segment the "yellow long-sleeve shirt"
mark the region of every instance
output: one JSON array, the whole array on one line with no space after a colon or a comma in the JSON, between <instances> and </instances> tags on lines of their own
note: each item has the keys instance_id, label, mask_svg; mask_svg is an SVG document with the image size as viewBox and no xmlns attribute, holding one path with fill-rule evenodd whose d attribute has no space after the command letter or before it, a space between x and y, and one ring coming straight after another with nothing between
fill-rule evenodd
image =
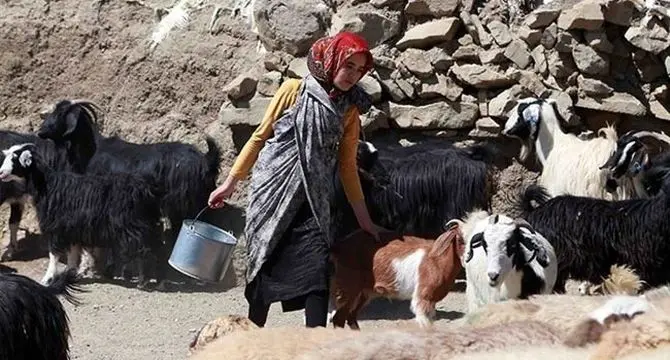
<instances>
[{"instance_id":1,"label":"yellow long-sleeve shirt","mask_svg":"<svg viewBox=\"0 0 670 360\"><path fill-rule=\"evenodd\" d=\"M238 156L230 171L230 175L240 180L246 177L249 171L257 159L258 154L266 141L272 134L274 123L284 111L295 103L301 83L300 79L289 79L282 84L272 99L260 124L248 140ZM360 129L360 121L358 109L353 105L345 114L344 123L344 132L339 149L339 173L348 201L352 203L364 199L357 170L356 156Z\"/></svg>"}]
</instances>

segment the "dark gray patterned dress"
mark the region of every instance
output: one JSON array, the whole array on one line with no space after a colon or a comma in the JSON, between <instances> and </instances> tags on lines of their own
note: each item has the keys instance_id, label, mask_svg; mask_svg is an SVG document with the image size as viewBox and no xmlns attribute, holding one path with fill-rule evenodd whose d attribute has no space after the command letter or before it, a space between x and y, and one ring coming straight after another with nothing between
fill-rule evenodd
<instances>
[{"instance_id":1,"label":"dark gray patterned dress","mask_svg":"<svg viewBox=\"0 0 670 360\"><path fill-rule=\"evenodd\" d=\"M295 105L284 112L273 126L273 136L266 141L253 167L246 218L247 259L248 263L246 277L247 287L246 296L249 301L261 301L267 304L294 299L310 292L328 289L328 251L333 241L335 224L331 224L331 217L339 149L339 142L344 132L344 113L352 106L358 106L361 112L366 112L370 105L370 98L360 87L356 86L336 99L330 99L326 90L309 74L302 82Z\"/></svg>"}]
</instances>

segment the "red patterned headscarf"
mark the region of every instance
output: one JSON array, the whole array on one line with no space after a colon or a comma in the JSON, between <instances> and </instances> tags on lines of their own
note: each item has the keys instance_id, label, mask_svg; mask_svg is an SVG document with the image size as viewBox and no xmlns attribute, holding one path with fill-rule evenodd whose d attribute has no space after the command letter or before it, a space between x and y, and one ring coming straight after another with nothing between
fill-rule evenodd
<instances>
[{"instance_id":1,"label":"red patterned headscarf","mask_svg":"<svg viewBox=\"0 0 670 360\"><path fill-rule=\"evenodd\" d=\"M373 57L369 50L367 41L360 36L354 33L345 31L329 37L325 37L318 40L313 44L308 54L307 61L307 65L310 72L313 77L331 87L330 93L331 97L336 96L339 92L332 84L335 76L339 70L350 56L361 53L366 55L368 59L363 73L370 71L373 66Z\"/></svg>"}]
</instances>

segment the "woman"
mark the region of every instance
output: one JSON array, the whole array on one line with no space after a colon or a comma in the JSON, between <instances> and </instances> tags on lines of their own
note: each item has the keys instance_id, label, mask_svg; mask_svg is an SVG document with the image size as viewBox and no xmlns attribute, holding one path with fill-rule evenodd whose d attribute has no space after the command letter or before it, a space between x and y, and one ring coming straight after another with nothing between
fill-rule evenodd
<instances>
[{"instance_id":1,"label":"woman","mask_svg":"<svg viewBox=\"0 0 670 360\"><path fill-rule=\"evenodd\" d=\"M224 200L231 195L238 181L244 178L253 165L245 228L248 262L245 293L249 306L249 318L259 326L264 326L271 303L281 301L284 312L305 309L306 327L326 326L329 294L329 249L333 242L335 225L331 221L334 204L334 177L337 167L348 200L352 207L361 228L377 238L379 229L371 220L365 204L356 165L356 156L360 127L359 113L367 111L371 104L368 95L356 83L373 67L373 60L366 41L355 33L343 32L333 36L320 39L311 46L307 61L309 74L301 80L293 79L283 83L273 98L261 123L244 147L235 162L226 181L210 194L209 205L214 208L222 207Z\"/></svg>"}]
</instances>

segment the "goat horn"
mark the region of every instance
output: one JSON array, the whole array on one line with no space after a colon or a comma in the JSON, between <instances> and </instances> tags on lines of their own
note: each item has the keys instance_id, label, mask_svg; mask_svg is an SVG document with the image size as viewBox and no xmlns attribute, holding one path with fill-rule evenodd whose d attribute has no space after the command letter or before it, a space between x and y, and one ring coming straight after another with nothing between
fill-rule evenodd
<instances>
[{"instance_id":1,"label":"goat horn","mask_svg":"<svg viewBox=\"0 0 670 360\"><path fill-rule=\"evenodd\" d=\"M663 132L658 133L660 132L649 131L643 130L644 131L639 131L631 134L631 136L638 139L645 136L651 137L670 145L670 137L668 136Z\"/></svg>"},{"instance_id":2,"label":"goat horn","mask_svg":"<svg viewBox=\"0 0 670 360\"><path fill-rule=\"evenodd\" d=\"M514 220L514 222L517 226L525 228L531 232L533 234L535 234L536 233L534 229L525 219L521 218L518 218Z\"/></svg>"}]
</instances>

